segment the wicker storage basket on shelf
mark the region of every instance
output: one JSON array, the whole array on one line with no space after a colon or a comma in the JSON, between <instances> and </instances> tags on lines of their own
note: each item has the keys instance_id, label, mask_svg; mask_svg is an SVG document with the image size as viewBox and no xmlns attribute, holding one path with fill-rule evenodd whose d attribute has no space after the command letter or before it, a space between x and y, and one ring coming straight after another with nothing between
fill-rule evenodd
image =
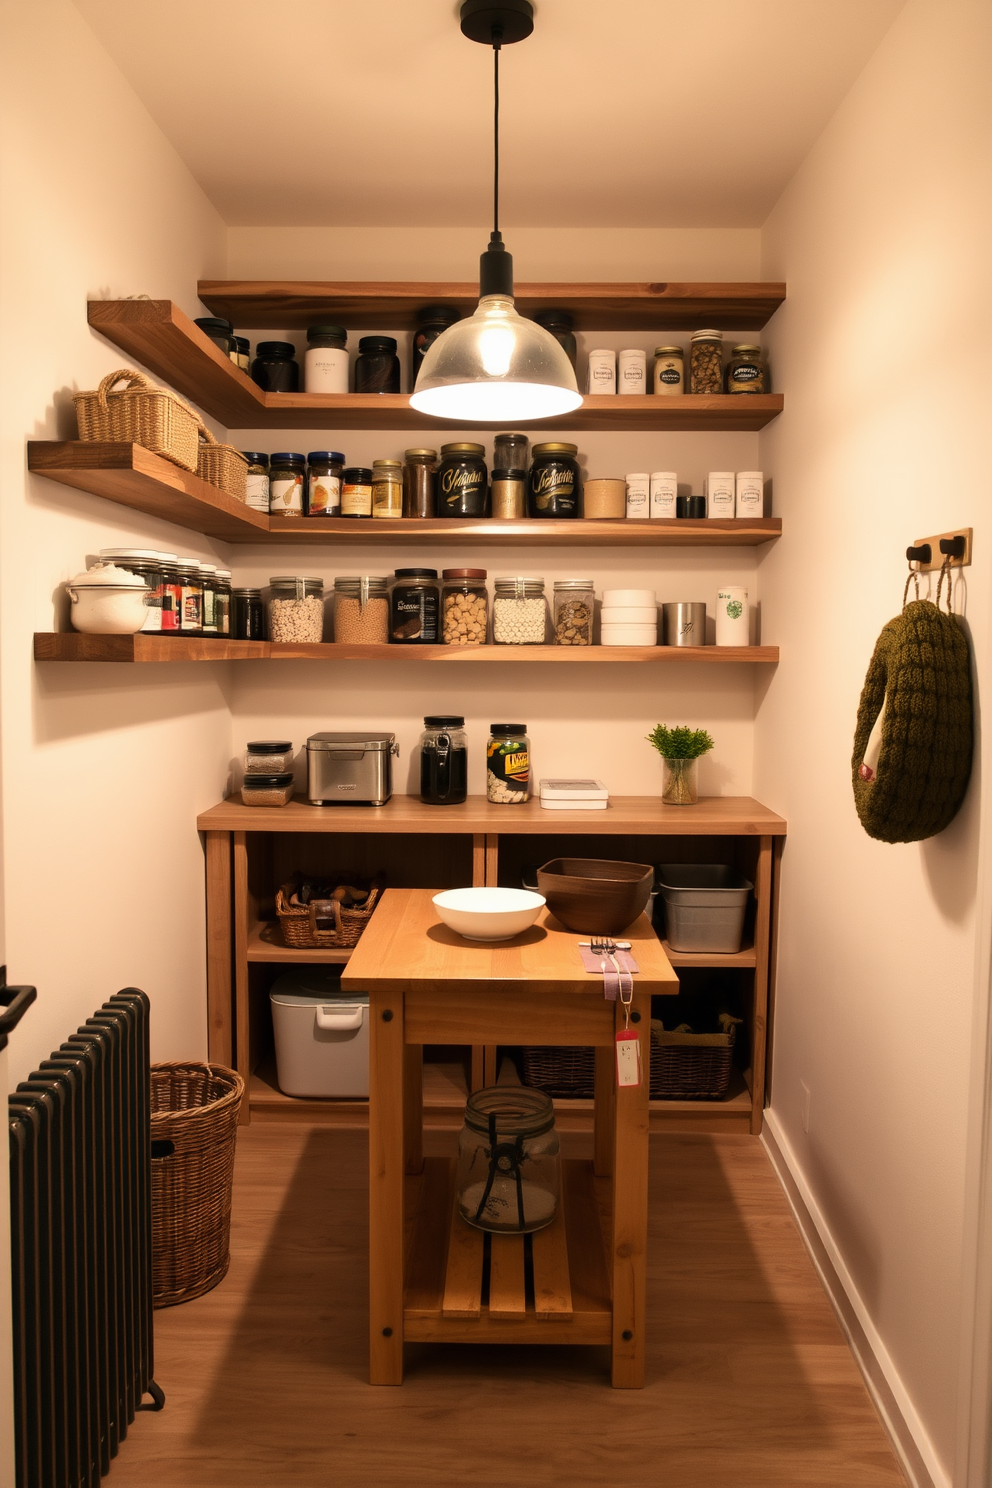
<instances>
[{"instance_id":1,"label":"wicker storage basket on shelf","mask_svg":"<svg viewBox=\"0 0 992 1488\"><path fill-rule=\"evenodd\" d=\"M244 502L246 498L246 485L248 462L244 454L231 445L220 443L206 427L201 424L199 430L201 442L198 449L197 472L199 476L239 501Z\"/></svg>"},{"instance_id":2,"label":"wicker storage basket on shelf","mask_svg":"<svg viewBox=\"0 0 992 1488\"><path fill-rule=\"evenodd\" d=\"M233 1172L238 1116L245 1085L238 1073L219 1064L181 1062L152 1065L151 1076L153 1299L157 1308L185 1302L210 1290L222 1280L228 1269Z\"/></svg>"},{"instance_id":3,"label":"wicker storage basket on shelf","mask_svg":"<svg viewBox=\"0 0 992 1488\"><path fill-rule=\"evenodd\" d=\"M77 393L73 396L80 440L136 443L190 471L197 470L200 418L175 392L157 386L143 373L124 367L103 378L97 390ZM126 381L126 388L114 390L119 381Z\"/></svg>"},{"instance_id":4,"label":"wicker storage basket on shelf","mask_svg":"<svg viewBox=\"0 0 992 1488\"><path fill-rule=\"evenodd\" d=\"M333 948L353 948L358 942L385 887L385 875L379 874L372 880L366 902L362 906L345 908L334 900L317 900L304 907L292 907L289 902L296 886L292 883L284 885L276 894L276 910L284 941L287 946L302 949ZM356 885L363 880L353 875L339 874L336 880L342 884Z\"/></svg>"},{"instance_id":5,"label":"wicker storage basket on shelf","mask_svg":"<svg viewBox=\"0 0 992 1488\"><path fill-rule=\"evenodd\" d=\"M650 1097L654 1099L720 1099L726 1094L732 1069L736 1027L742 1021L724 1013L720 1018L722 1032L696 1034L682 1030L668 1033L660 1022L652 1019L651 1040ZM524 1083L542 1090L554 1098L593 1098L595 1057L593 1048L580 1046L532 1046L522 1048Z\"/></svg>"}]
</instances>

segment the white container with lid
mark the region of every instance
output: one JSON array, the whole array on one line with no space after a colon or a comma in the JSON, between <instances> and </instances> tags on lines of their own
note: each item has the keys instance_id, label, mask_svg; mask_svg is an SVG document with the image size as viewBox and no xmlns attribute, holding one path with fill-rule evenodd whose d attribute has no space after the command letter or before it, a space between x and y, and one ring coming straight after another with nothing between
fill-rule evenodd
<instances>
[{"instance_id":1,"label":"white container with lid","mask_svg":"<svg viewBox=\"0 0 992 1488\"><path fill-rule=\"evenodd\" d=\"M615 394L617 390L616 363L616 354L612 349L600 348L589 351L587 377L587 392L591 394Z\"/></svg>"},{"instance_id":2,"label":"white container with lid","mask_svg":"<svg viewBox=\"0 0 992 1488\"><path fill-rule=\"evenodd\" d=\"M731 471L715 471L708 474L706 480L707 518L731 518L735 517L736 501L736 480L735 473Z\"/></svg>"},{"instance_id":3,"label":"white container with lid","mask_svg":"<svg viewBox=\"0 0 992 1488\"><path fill-rule=\"evenodd\" d=\"M308 965L282 975L270 989L278 1086L285 1094L305 1098L361 1098L369 1095L369 994L341 992L339 969Z\"/></svg>"},{"instance_id":4,"label":"white container with lid","mask_svg":"<svg viewBox=\"0 0 992 1488\"><path fill-rule=\"evenodd\" d=\"M147 610L146 601L152 591L145 581L127 570L111 564L99 563L65 583L71 602L71 622L78 632L93 634L117 634L132 635L140 632L145 622Z\"/></svg>"},{"instance_id":5,"label":"white container with lid","mask_svg":"<svg viewBox=\"0 0 992 1488\"><path fill-rule=\"evenodd\" d=\"M747 587L726 585L720 587L717 594L716 615L716 646L749 646L749 599Z\"/></svg>"},{"instance_id":6,"label":"white container with lid","mask_svg":"<svg viewBox=\"0 0 992 1488\"><path fill-rule=\"evenodd\" d=\"M618 355L617 393L622 395L645 394L647 389L646 353L642 350L634 348L621 350Z\"/></svg>"},{"instance_id":7,"label":"white container with lid","mask_svg":"<svg viewBox=\"0 0 992 1488\"><path fill-rule=\"evenodd\" d=\"M650 517L654 519L675 519L677 514L677 473L672 471L657 471L650 474Z\"/></svg>"},{"instance_id":8,"label":"white container with lid","mask_svg":"<svg viewBox=\"0 0 992 1488\"><path fill-rule=\"evenodd\" d=\"M761 518L764 514L764 484L763 471L739 471L736 476L736 517L741 518Z\"/></svg>"},{"instance_id":9,"label":"white container with lid","mask_svg":"<svg viewBox=\"0 0 992 1488\"><path fill-rule=\"evenodd\" d=\"M646 472L626 474L626 519L648 519L650 512L650 475Z\"/></svg>"}]
</instances>

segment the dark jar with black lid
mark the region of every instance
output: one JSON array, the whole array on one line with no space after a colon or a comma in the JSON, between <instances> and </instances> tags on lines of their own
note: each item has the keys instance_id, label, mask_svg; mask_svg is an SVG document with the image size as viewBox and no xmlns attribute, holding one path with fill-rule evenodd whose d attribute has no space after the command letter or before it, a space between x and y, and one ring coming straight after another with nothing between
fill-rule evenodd
<instances>
[{"instance_id":1,"label":"dark jar with black lid","mask_svg":"<svg viewBox=\"0 0 992 1488\"><path fill-rule=\"evenodd\" d=\"M256 355L251 365L251 379L265 391L294 393L299 391L299 366L295 358L295 347L290 343L275 341L256 344Z\"/></svg>"},{"instance_id":2,"label":"dark jar with black lid","mask_svg":"<svg viewBox=\"0 0 992 1488\"><path fill-rule=\"evenodd\" d=\"M536 313L533 317L534 321L553 336L565 351L574 370L576 365L577 345L573 331L574 323L572 315L566 311L558 309L550 309Z\"/></svg>"},{"instance_id":3,"label":"dark jar with black lid","mask_svg":"<svg viewBox=\"0 0 992 1488\"><path fill-rule=\"evenodd\" d=\"M256 641L264 640L264 609L261 588L235 587L232 591L232 603L233 617L232 634L235 639Z\"/></svg>"},{"instance_id":4,"label":"dark jar with black lid","mask_svg":"<svg viewBox=\"0 0 992 1488\"><path fill-rule=\"evenodd\" d=\"M391 599L390 641L399 644L436 644L438 640L438 623L440 604L440 594L437 570L423 568L405 568L394 571L394 583Z\"/></svg>"},{"instance_id":5,"label":"dark jar with black lid","mask_svg":"<svg viewBox=\"0 0 992 1488\"><path fill-rule=\"evenodd\" d=\"M578 516L580 491L579 467L576 459L577 446L565 443L551 442L535 445L528 486L528 504L530 518L573 518Z\"/></svg>"},{"instance_id":6,"label":"dark jar with black lid","mask_svg":"<svg viewBox=\"0 0 992 1488\"><path fill-rule=\"evenodd\" d=\"M460 804L467 799L467 747L463 717L451 715L425 716L425 728L420 740L421 756L421 799L425 804L439 805Z\"/></svg>"},{"instance_id":7,"label":"dark jar with black lid","mask_svg":"<svg viewBox=\"0 0 992 1488\"><path fill-rule=\"evenodd\" d=\"M201 317L194 320L194 324L229 358L236 361L236 350L233 324L225 319L216 317Z\"/></svg>"},{"instance_id":8,"label":"dark jar with black lid","mask_svg":"<svg viewBox=\"0 0 992 1488\"><path fill-rule=\"evenodd\" d=\"M382 336L368 336L360 339L358 356L355 363L355 393L360 394L398 394L400 390L400 363L396 353L397 343L394 338Z\"/></svg>"},{"instance_id":9,"label":"dark jar with black lid","mask_svg":"<svg viewBox=\"0 0 992 1488\"><path fill-rule=\"evenodd\" d=\"M460 319L458 311L452 308L443 306L429 306L418 312L416 329L412 338L411 389L415 389L418 375L428 350L442 333Z\"/></svg>"},{"instance_id":10,"label":"dark jar with black lid","mask_svg":"<svg viewBox=\"0 0 992 1488\"><path fill-rule=\"evenodd\" d=\"M483 517L487 515L488 476L485 458L485 446L474 443L461 442L442 445L436 484L437 517Z\"/></svg>"}]
</instances>

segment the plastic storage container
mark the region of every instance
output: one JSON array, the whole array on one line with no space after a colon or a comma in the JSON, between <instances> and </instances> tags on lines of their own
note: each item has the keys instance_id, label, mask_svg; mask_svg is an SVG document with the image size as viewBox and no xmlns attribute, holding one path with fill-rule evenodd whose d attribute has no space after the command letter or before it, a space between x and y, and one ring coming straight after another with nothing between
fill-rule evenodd
<instances>
[{"instance_id":1,"label":"plastic storage container","mask_svg":"<svg viewBox=\"0 0 992 1488\"><path fill-rule=\"evenodd\" d=\"M278 1086L286 1095L306 1098L369 1097L369 998L367 993L342 993L337 968L306 967L283 974L270 990Z\"/></svg>"},{"instance_id":2,"label":"plastic storage container","mask_svg":"<svg viewBox=\"0 0 992 1488\"><path fill-rule=\"evenodd\" d=\"M746 910L753 885L740 871L729 864L657 864L656 881L665 906L666 938L670 947L675 951L733 953L740 951Z\"/></svg>"}]
</instances>

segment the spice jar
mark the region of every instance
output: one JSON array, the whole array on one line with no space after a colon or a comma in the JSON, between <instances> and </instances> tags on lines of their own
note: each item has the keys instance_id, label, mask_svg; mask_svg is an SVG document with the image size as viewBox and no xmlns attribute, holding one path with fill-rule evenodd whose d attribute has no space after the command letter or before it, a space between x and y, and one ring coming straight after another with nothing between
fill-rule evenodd
<instances>
[{"instance_id":1,"label":"spice jar","mask_svg":"<svg viewBox=\"0 0 992 1488\"><path fill-rule=\"evenodd\" d=\"M504 576L495 578L495 595L493 603L493 639L496 644L544 644L547 626L547 606L545 598L543 578L520 576Z\"/></svg>"},{"instance_id":2,"label":"spice jar","mask_svg":"<svg viewBox=\"0 0 992 1488\"><path fill-rule=\"evenodd\" d=\"M446 569L442 573L442 642L451 645L481 645L486 643L488 623L488 595L486 586L487 570L463 569Z\"/></svg>"},{"instance_id":3,"label":"spice jar","mask_svg":"<svg viewBox=\"0 0 992 1488\"><path fill-rule=\"evenodd\" d=\"M180 618L179 630L182 635L202 633L202 599L203 593L199 562L195 560L179 560L176 565L181 591L179 614Z\"/></svg>"},{"instance_id":4,"label":"spice jar","mask_svg":"<svg viewBox=\"0 0 992 1488\"><path fill-rule=\"evenodd\" d=\"M216 604L217 591L216 566L200 562L199 566L202 594L201 617L203 635L218 635Z\"/></svg>"},{"instance_id":5,"label":"spice jar","mask_svg":"<svg viewBox=\"0 0 992 1488\"><path fill-rule=\"evenodd\" d=\"M216 575L216 584L215 607L217 622L217 634L222 637L229 637L231 633L231 600L232 596L231 581L232 575L230 571L218 569Z\"/></svg>"},{"instance_id":6,"label":"spice jar","mask_svg":"<svg viewBox=\"0 0 992 1488\"><path fill-rule=\"evenodd\" d=\"M250 343L248 338L238 337L233 338L235 350L234 360L239 369L245 373L250 375Z\"/></svg>"},{"instance_id":7,"label":"spice jar","mask_svg":"<svg viewBox=\"0 0 992 1488\"><path fill-rule=\"evenodd\" d=\"M290 802L294 789L294 778L291 772L245 775L241 789L242 802L247 806L285 806Z\"/></svg>"},{"instance_id":8,"label":"spice jar","mask_svg":"<svg viewBox=\"0 0 992 1488\"><path fill-rule=\"evenodd\" d=\"M307 393L328 394L347 394L349 390L349 359L346 347L347 333L343 327L332 325L318 325L307 329L307 348L304 358L304 388Z\"/></svg>"},{"instance_id":9,"label":"spice jar","mask_svg":"<svg viewBox=\"0 0 992 1488\"><path fill-rule=\"evenodd\" d=\"M251 379L266 392L297 392L299 388L299 366L295 359L295 348L291 343L275 341L257 343L256 355L251 365Z\"/></svg>"},{"instance_id":10,"label":"spice jar","mask_svg":"<svg viewBox=\"0 0 992 1488\"><path fill-rule=\"evenodd\" d=\"M176 555L161 553L157 551L121 548L100 549L99 556L101 561L131 573L142 580L149 587L145 600L147 610L140 633L161 633L164 589L164 572L166 564L175 563Z\"/></svg>"},{"instance_id":11,"label":"spice jar","mask_svg":"<svg viewBox=\"0 0 992 1488\"><path fill-rule=\"evenodd\" d=\"M259 641L264 639L264 612L261 588L237 587L232 590L232 625L234 639Z\"/></svg>"},{"instance_id":12,"label":"spice jar","mask_svg":"<svg viewBox=\"0 0 992 1488\"><path fill-rule=\"evenodd\" d=\"M371 469L363 467L349 467L344 469L342 479L340 516L351 518L372 518L372 487L373 473Z\"/></svg>"},{"instance_id":13,"label":"spice jar","mask_svg":"<svg viewBox=\"0 0 992 1488\"><path fill-rule=\"evenodd\" d=\"M404 518L418 517L423 518L434 517L437 462L437 452L432 449L420 448L406 450L403 472L403 501L402 514Z\"/></svg>"},{"instance_id":14,"label":"spice jar","mask_svg":"<svg viewBox=\"0 0 992 1488\"><path fill-rule=\"evenodd\" d=\"M302 516L304 509L304 494L307 458L301 452L278 452L271 455L269 474L269 510L272 515L283 516Z\"/></svg>"},{"instance_id":15,"label":"spice jar","mask_svg":"<svg viewBox=\"0 0 992 1488\"><path fill-rule=\"evenodd\" d=\"M179 634L181 630L182 602L182 581L178 566L178 561L173 555L169 555L169 559L163 559L162 578L162 600L161 629L163 634Z\"/></svg>"},{"instance_id":16,"label":"spice jar","mask_svg":"<svg viewBox=\"0 0 992 1488\"><path fill-rule=\"evenodd\" d=\"M260 452L242 452L248 462L246 481L245 503L249 508L266 514L270 512L269 461L268 454Z\"/></svg>"},{"instance_id":17,"label":"spice jar","mask_svg":"<svg viewBox=\"0 0 992 1488\"><path fill-rule=\"evenodd\" d=\"M460 804L467 799L467 748L463 716L436 715L424 717L425 728L420 741L421 763L421 800L427 804L442 805Z\"/></svg>"},{"instance_id":18,"label":"spice jar","mask_svg":"<svg viewBox=\"0 0 992 1488\"><path fill-rule=\"evenodd\" d=\"M388 579L384 576L338 576L334 583L334 641L343 644L385 644L388 640L389 620Z\"/></svg>"},{"instance_id":19,"label":"spice jar","mask_svg":"<svg viewBox=\"0 0 992 1488\"><path fill-rule=\"evenodd\" d=\"M232 323L225 319L216 317L202 317L194 319L194 323L229 359L236 360L237 353L233 334L234 328Z\"/></svg>"},{"instance_id":20,"label":"spice jar","mask_svg":"<svg viewBox=\"0 0 992 1488\"><path fill-rule=\"evenodd\" d=\"M474 443L458 442L442 445L437 480L437 515L441 517L485 517L488 491L484 446Z\"/></svg>"},{"instance_id":21,"label":"spice jar","mask_svg":"<svg viewBox=\"0 0 992 1488\"><path fill-rule=\"evenodd\" d=\"M341 512L341 493L344 468L344 454L333 451L315 451L307 455L306 516L311 517L338 517Z\"/></svg>"},{"instance_id":22,"label":"spice jar","mask_svg":"<svg viewBox=\"0 0 992 1488\"><path fill-rule=\"evenodd\" d=\"M400 461L391 459L373 461L372 482L372 517L376 519L398 519L402 518L403 468Z\"/></svg>"},{"instance_id":23,"label":"spice jar","mask_svg":"<svg viewBox=\"0 0 992 1488\"><path fill-rule=\"evenodd\" d=\"M457 310L442 306L429 306L418 313L416 327L412 340L411 389L415 389L417 380L424 358L436 339L448 328L457 322L460 317Z\"/></svg>"},{"instance_id":24,"label":"spice jar","mask_svg":"<svg viewBox=\"0 0 992 1488\"><path fill-rule=\"evenodd\" d=\"M719 330L700 330L692 334L690 350L690 393L694 395L719 393L723 391L722 334Z\"/></svg>"},{"instance_id":25,"label":"spice jar","mask_svg":"<svg viewBox=\"0 0 992 1488\"><path fill-rule=\"evenodd\" d=\"M361 394L398 394L400 390L400 365L396 352L397 342L393 337L367 336L359 340L359 353L355 366L355 392Z\"/></svg>"},{"instance_id":26,"label":"spice jar","mask_svg":"<svg viewBox=\"0 0 992 1488\"><path fill-rule=\"evenodd\" d=\"M654 376L654 394L662 396L675 396L684 394L684 353L680 346L658 346L655 351Z\"/></svg>"},{"instance_id":27,"label":"spice jar","mask_svg":"<svg viewBox=\"0 0 992 1488\"><path fill-rule=\"evenodd\" d=\"M492 518L509 519L518 519L527 517L527 499L528 477L526 469L502 469L493 471L490 499L490 514Z\"/></svg>"},{"instance_id":28,"label":"spice jar","mask_svg":"<svg viewBox=\"0 0 992 1488\"><path fill-rule=\"evenodd\" d=\"M553 592L553 606L554 644L565 646L590 646L592 642L593 623L595 602L593 579L555 580Z\"/></svg>"},{"instance_id":29,"label":"spice jar","mask_svg":"<svg viewBox=\"0 0 992 1488\"><path fill-rule=\"evenodd\" d=\"M323 579L316 577L281 575L269 579L268 618L269 640L275 643L319 643L323 640L324 588Z\"/></svg>"},{"instance_id":30,"label":"spice jar","mask_svg":"<svg viewBox=\"0 0 992 1488\"><path fill-rule=\"evenodd\" d=\"M494 1086L474 1092L466 1101L464 1126L460 1135L456 1184L459 1214L468 1224L496 1234L518 1234L538 1230L552 1223L558 1210L561 1182L559 1143L551 1097L544 1092L527 1086Z\"/></svg>"},{"instance_id":31,"label":"spice jar","mask_svg":"<svg viewBox=\"0 0 992 1488\"><path fill-rule=\"evenodd\" d=\"M487 800L501 804L515 804L525 802L530 794L530 744L524 724L491 724L487 752Z\"/></svg>"},{"instance_id":32,"label":"spice jar","mask_svg":"<svg viewBox=\"0 0 992 1488\"><path fill-rule=\"evenodd\" d=\"M292 741L276 740L263 740L261 741L248 741L245 747L244 769L247 774L274 774L291 772L293 768L294 754Z\"/></svg>"},{"instance_id":33,"label":"spice jar","mask_svg":"<svg viewBox=\"0 0 992 1488\"><path fill-rule=\"evenodd\" d=\"M497 471L526 469L528 465L528 452L529 440L526 434L511 432L504 432L496 435L494 441L493 468L494 476Z\"/></svg>"},{"instance_id":34,"label":"spice jar","mask_svg":"<svg viewBox=\"0 0 992 1488\"><path fill-rule=\"evenodd\" d=\"M533 317L534 321L553 336L565 351L574 370L576 365L576 339L573 332L574 322L572 315L567 311L556 309L550 309L536 313Z\"/></svg>"},{"instance_id":35,"label":"spice jar","mask_svg":"<svg viewBox=\"0 0 992 1488\"><path fill-rule=\"evenodd\" d=\"M579 469L576 458L577 446L565 443L554 442L534 445L528 492L528 507L530 516L537 518L573 518L578 516L580 491Z\"/></svg>"},{"instance_id":36,"label":"spice jar","mask_svg":"<svg viewBox=\"0 0 992 1488\"><path fill-rule=\"evenodd\" d=\"M390 641L401 644L435 644L438 639L438 620L440 601L437 570L422 568L403 568L395 571L391 602Z\"/></svg>"},{"instance_id":37,"label":"spice jar","mask_svg":"<svg viewBox=\"0 0 992 1488\"><path fill-rule=\"evenodd\" d=\"M734 345L726 370L725 385L727 394L761 394L769 391L767 370L761 359L761 346L749 344Z\"/></svg>"}]
</instances>

